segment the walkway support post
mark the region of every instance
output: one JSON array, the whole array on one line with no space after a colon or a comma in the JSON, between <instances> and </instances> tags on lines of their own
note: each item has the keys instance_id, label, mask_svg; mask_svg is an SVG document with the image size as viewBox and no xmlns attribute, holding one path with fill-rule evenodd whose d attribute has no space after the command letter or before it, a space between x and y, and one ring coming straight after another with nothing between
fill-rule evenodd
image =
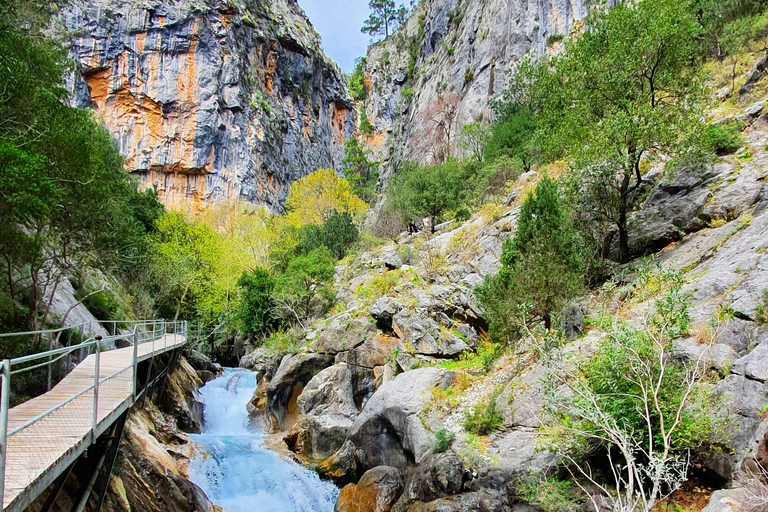
<instances>
[{"instance_id":1,"label":"walkway support post","mask_svg":"<svg viewBox=\"0 0 768 512\"><path fill-rule=\"evenodd\" d=\"M10 392L10 359L5 359L2 363L2 372L0 376L2 380L0 391L2 395L0 398L0 509L3 509L5 475L7 452L7 439L8 419Z\"/></svg>"},{"instance_id":2,"label":"walkway support post","mask_svg":"<svg viewBox=\"0 0 768 512\"><path fill-rule=\"evenodd\" d=\"M133 379L133 401L135 402L137 397L138 391L138 353L139 337L138 326L135 326L133 334L133 353L132 357Z\"/></svg>"},{"instance_id":3,"label":"walkway support post","mask_svg":"<svg viewBox=\"0 0 768 512\"><path fill-rule=\"evenodd\" d=\"M94 395L93 404L92 433L92 442L96 442L97 437L98 415L99 384L100 364L100 350L101 336L96 336L95 341L95 353L94 372L93 397Z\"/></svg>"}]
</instances>

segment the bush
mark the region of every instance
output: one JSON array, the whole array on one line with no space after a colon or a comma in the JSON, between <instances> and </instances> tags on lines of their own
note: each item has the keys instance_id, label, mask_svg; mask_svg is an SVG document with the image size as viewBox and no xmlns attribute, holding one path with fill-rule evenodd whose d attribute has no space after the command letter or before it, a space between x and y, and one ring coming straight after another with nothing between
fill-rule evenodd
<instances>
[{"instance_id":1,"label":"bush","mask_svg":"<svg viewBox=\"0 0 768 512\"><path fill-rule=\"evenodd\" d=\"M730 123L715 124L707 126L707 137L712 148L717 155L721 156L734 153L745 145L746 141L742 131L744 126L739 122L732 122Z\"/></svg>"},{"instance_id":2,"label":"bush","mask_svg":"<svg viewBox=\"0 0 768 512\"><path fill-rule=\"evenodd\" d=\"M496 430L499 430L503 425L503 419L496 406L496 396L492 396L486 405L478 404L472 412L466 414L465 419L464 426L467 431L473 434L480 435L487 435Z\"/></svg>"},{"instance_id":3,"label":"bush","mask_svg":"<svg viewBox=\"0 0 768 512\"><path fill-rule=\"evenodd\" d=\"M286 321L303 327L307 326L306 322L309 318L326 312L330 307L335 296L332 284L335 273L335 266L329 250L322 246L307 254L298 256L289 262L284 273L276 278L273 297L278 315Z\"/></svg>"},{"instance_id":4,"label":"bush","mask_svg":"<svg viewBox=\"0 0 768 512\"><path fill-rule=\"evenodd\" d=\"M434 453L444 453L449 449L453 442L455 438L455 434L451 432L447 432L445 428L441 428L435 432L435 440L433 445L433 449Z\"/></svg>"},{"instance_id":5,"label":"bush","mask_svg":"<svg viewBox=\"0 0 768 512\"><path fill-rule=\"evenodd\" d=\"M460 222L464 222L470 219L472 214L470 210L466 207L461 207L455 211L454 219Z\"/></svg>"},{"instance_id":6,"label":"bush","mask_svg":"<svg viewBox=\"0 0 768 512\"><path fill-rule=\"evenodd\" d=\"M552 46L556 43L561 41L565 38L563 34L552 34L550 35L549 35L546 41L547 46Z\"/></svg>"},{"instance_id":7,"label":"bush","mask_svg":"<svg viewBox=\"0 0 768 512\"><path fill-rule=\"evenodd\" d=\"M532 478L518 483L518 491L525 501L530 504L538 507L547 512L568 512L578 509L579 505L579 490L573 482L568 480L561 480L556 477L550 477L539 480Z\"/></svg>"},{"instance_id":8,"label":"bush","mask_svg":"<svg viewBox=\"0 0 768 512\"><path fill-rule=\"evenodd\" d=\"M266 338L263 345L264 349L269 353L275 355L293 354L299 351L301 347L302 338L296 330L282 330L273 333Z\"/></svg>"},{"instance_id":9,"label":"bush","mask_svg":"<svg viewBox=\"0 0 768 512\"><path fill-rule=\"evenodd\" d=\"M367 57L361 57L356 60L354 71L346 78L351 96L356 100L360 101L364 100L366 95L365 82L365 69L367 62Z\"/></svg>"}]
</instances>

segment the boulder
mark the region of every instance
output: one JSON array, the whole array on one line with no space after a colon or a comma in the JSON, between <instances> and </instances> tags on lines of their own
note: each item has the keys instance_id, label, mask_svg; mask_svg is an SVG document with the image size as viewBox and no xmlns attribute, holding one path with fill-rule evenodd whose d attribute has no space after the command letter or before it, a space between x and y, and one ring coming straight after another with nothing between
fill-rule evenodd
<instances>
[{"instance_id":1,"label":"boulder","mask_svg":"<svg viewBox=\"0 0 768 512\"><path fill-rule=\"evenodd\" d=\"M747 492L743 489L738 488L736 489L730 489L718 490L713 493L707 506L701 512L757 512L756 508L749 506Z\"/></svg>"},{"instance_id":2,"label":"boulder","mask_svg":"<svg viewBox=\"0 0 768 512\"><path fill-rule=\"evenodd\" d=\"M378 466L367 471L361 478L358 484L349 484L341 490L334 511L337 512L389 512L402 491L403 483L400 471L396 468L388 466Z\"/></svg>"},{"instance_id":3,"label":"boulder","mask_svg":"<svg viewBox=\"0 0 768 512\"><path fill-rule=\"evenodd\" d=\"M452 452L447 452L440 454L430 454L416 467L411 471L403 494L398 502L398 508L403 504L408 504L415 501L427 502L462 492L465 488L465 484L471 479L471 472L464 467L462 459Z\"/></svg>"},{"instance_id":4,"label":"boulder","mask_svg":"<svg viewBox=\"0 0 768 512\"><path fill-rule=\"evenodd\" d=\"M414 503L407 510L407 512L512 512L517 509L511 508L505 495L501 492L488 489L484 489L479 491L461 494L438 499L427 503Z\"/></svg>"},{"instance_id":5,"label":"boulder","mask_svg":"<svg viewBox=\"0 0 768 512\"><path fill-rule=\"evenodd\" d=\"M360 466L364 468L370 468L381 465L388 465L403 469L410 464L419 463L430 450L433 442L433 435L426 429L418 415L429 399L431 389L441 384L445 370L437 368L421 368L401 374L391 381L383 384L372 396L350 430L348 436L358 450Z\"/></svg>"},{"instance_id":6,"label":"boulder","mask_svg":"<svg viewBox=\"0 0 768 512\"><path fill-rule=\"evenodd\" d=\"M739 92L740 95L748 94L761 79L765 76L766 70L768 70L768 55L764 55L755 63L750 71L744 84L741 88Z\"/></svg>"},{"instance_id":7,"label":"boulder","mask_svg":"<svg viewBox=\"0 0 768 512\"><path fill-rule=\"evenodd\" d=\"M320 354L301 354L285 355L276 373L270 381L266 390L267 402L266 407L270 423L269 428L274 432L281 430L288 430L291 426L288 421L289 415L296 412L295 404L305 385L321 370L329 366L333 360L332 356Z\"/></svg>"},{"instance_id":8,"label":"boulder","mask_svg":"<svg viewBox=\"0 0 768 512\"><path fill-rule=\"evenodd\" d=\"M306 443L301 453L311 459L324 459L330 456L344 444L347 432L358 415L363 403L374 391L374 378L372 370L360 367L353 367L344 363L339 363L321 371L310 380L297 400L298 411L303 415L302 426L306 433Z\"/></svg>"},{"instance_id":9,"label":"boulder","mask_svg":"<svg viewBox=\"0 0 768 512\"><path fill-rule=\"evenodd\" d=\"M243 356L240 360L240 367L248 369L257 373L258 379L269 381L274 375L279 367L283 357L282 355L276 355L268 351L261 346Z\"/></svg>"},{"instance_id":10,"label":"boulder","mask_svg":"<svg viewBox=\"0 0 768 512\"><path fill-rule=\"evenodd\" d=\"M738 356L737 352L729 345L719 343L715 343L711 345L700 343L694 337L688 337L675 340L673 344L674 353L678 356L689 362L694 363L700 359L706 369L714 370L722 374L726 373Z\"/></svg>"},{"instance_id":11,"label":"boulder","mask_svg":"<svg viewBox=\"0 0 768 512\"><path fill-rule=\"evenodd\" d=\"M363 343L348 351L338 353L335 358L335 363L347 363L351 365L360 366L371 369L379 366L383 366L390 362L393 356L394 350L398 347L398 342L397 338L375 332L366 337Z\"/></svg>"},{"instance_id":12,"label":"boulder","mask_svg":"<svg viewBox=\"0 0 768 512\"><path fill-rule=\"evenodd\" d=\"M359 473L357 464L356 449L354 445L350 440L346 440L342 447L332 455L317 465L316 468L319 475L332 481L338 485L342 485L356 480Z\"/></svg>"},{"instance_id":13,"label":"boulder","mask_svg":"<svg viewBox=\"0 0 768 512\"><path fill-rule=\"evenodd\" d=\"M205 383L221 375L222 371L221 365L214 363L210 357L194 349L190 349L185 352L185 357L195 370L198 376Z\"/></svg>"}]
</instances>

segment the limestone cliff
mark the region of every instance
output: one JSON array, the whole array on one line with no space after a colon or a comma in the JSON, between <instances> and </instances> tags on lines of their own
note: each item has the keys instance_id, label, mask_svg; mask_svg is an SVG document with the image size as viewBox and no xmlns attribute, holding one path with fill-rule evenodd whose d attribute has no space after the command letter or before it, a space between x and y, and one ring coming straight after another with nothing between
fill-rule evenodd
<instances>
[{"instance_id":1,"label":"limestone cliff","mask_svg":"<svg viewBox=\"0 0 768 512\"><path fill-rule=\"evenodd\" d=\"M341 70L320 51L320 38L295 0L198 0L188 1L134 0L76 0L57 17L56 27L70 42L70 55L79 66L70 81L74 105L95 108L103 117L109 130L113 133L129 169L140 176L142 187L156 187L164 204L176 208L191 204L194 209L214 201L241 199L278 208L293 181L321 167L339 167L344 141L355 130L356 116Z\"/></svg>"},{"instance_id":2,"label":"limestone cliff","mask_svg":"<svg viewBox=\"0 0 768 512\"><path fill-rule=\"evenodd\" d=\"M463 125L489 119L492 114L490 107L492 100L500 95L507 83L507 72L527 54L539 55L557 49L563 36L578 28L587 11L588 2L581 0L422 0L412 13L407 23L388 39L369 48L366 70L366 91L365 112L375 129L365 140L375 159L385 162L385 174L403 160L426 162L439 160L457 151L456 138Z\"/></svg>"}]
</instances>

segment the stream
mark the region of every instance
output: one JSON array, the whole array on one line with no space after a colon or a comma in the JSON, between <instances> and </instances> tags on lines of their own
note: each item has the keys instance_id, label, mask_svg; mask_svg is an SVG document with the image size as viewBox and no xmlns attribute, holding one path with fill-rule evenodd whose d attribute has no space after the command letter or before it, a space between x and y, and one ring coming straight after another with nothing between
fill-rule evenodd
<instances>
[{"instance_id":1,"label":"stream","mask_svg":"<svg viewBox=\"0 0 768 512\"><path fill-rule=\"evenodd\" d=\"M203 433L193 436L200 448L199 453L190 465L189 475L191 480L202 488L211 501L228 512L332 512L339 490L331 483L320 480L317 474L297 464L282 460L273 452L263 447L264 431L250 427L246 405L256 391L257 375L249 370L226 368L222 376L207 383L200 389L205 401Z\"/></svg>"}]
</instances>

